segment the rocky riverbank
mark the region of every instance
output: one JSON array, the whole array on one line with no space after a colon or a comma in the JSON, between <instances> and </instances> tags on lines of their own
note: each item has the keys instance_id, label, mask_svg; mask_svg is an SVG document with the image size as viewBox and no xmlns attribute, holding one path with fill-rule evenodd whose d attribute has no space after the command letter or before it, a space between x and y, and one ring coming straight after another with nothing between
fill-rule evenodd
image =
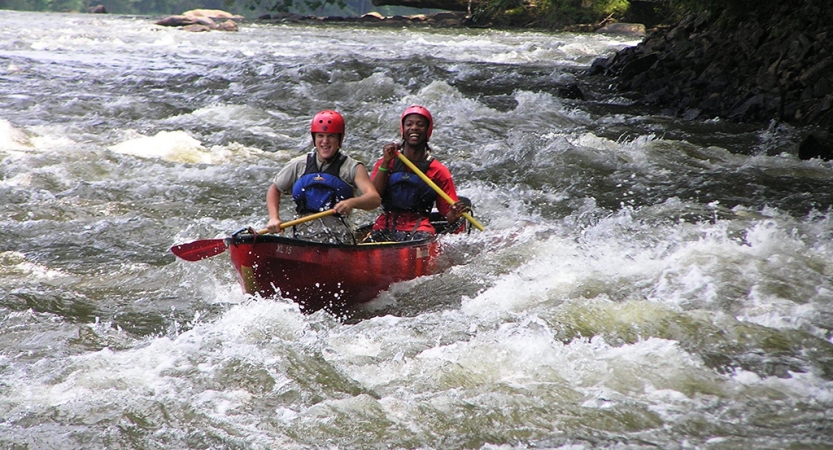
<instances>
[{"instance_id":1,"label":"rocky riverbank","mask_svg":"<svg viewBox=\"0 0 833 450\"><path fill-rule=\"evenodd\" d=\"M669 113L692 120L718 117L743 122L762 122L779 121L799 126L817 127L822 134L833 131L833 30L830 11L823 5L811 16L782 11L765 19L746 18L734 23L723 16L702 14L688 17L676 26L654 31L635 47L628 48L609 58L596 60L589 71L590 75L615 77L618 88L643 104L665 107Z\"/></svg>"}]
</instances>

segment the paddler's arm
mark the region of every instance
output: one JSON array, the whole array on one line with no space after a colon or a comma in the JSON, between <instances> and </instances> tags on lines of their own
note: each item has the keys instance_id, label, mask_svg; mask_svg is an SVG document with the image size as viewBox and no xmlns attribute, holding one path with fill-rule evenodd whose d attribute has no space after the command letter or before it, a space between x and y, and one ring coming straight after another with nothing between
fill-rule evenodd
<instances>
[{"instance_id":1,"label":"paddler's arm","mask_svg":"<svg viewBox=\"0 0 833 450\"><path fill-rule=\"evenodd\" d=\"M333 208L337 213L343 216L349 215L353 208L356 208L369 211L378 207L381 203L381 198L370 179L366 169L363 164L356 165L356 173L354 179L356 185L362 193L362 195L339 202Z\"/></svg>"},{"instance_id":2,"label":"paddler's arm","mask_svg":"<svg viewBox=\"0 0 833 450\"><path fill-rule=\"evenodd\" d=\"M396 156L397 151L399 151L400 145L395 143L389 143L384 146L382 162L378 167L372 180L373 185L380 196L384 195L387 185L391 163Z\"/></svg>"},{"instance_id":3,"label":"paddler's arm","mask_svg":"<svg viewBox=\"0 0 833 450\"><path fill-rule=\"evenodd\" d=\"M271 184L267 192L266 200L269 217L267 228L270 233L278 233L283 231L280 227L282 222L279 215L280 205L280 192L275 184Z\"/></svg>"}]
</instances>

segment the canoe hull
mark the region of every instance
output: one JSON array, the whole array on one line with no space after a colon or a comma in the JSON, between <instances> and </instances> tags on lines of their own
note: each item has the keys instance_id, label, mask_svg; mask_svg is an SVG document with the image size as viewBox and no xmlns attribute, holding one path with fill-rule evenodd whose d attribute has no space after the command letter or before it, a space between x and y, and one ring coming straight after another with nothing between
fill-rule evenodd
<instances>
[{"instance_id":1,"label":"canoe hull","mask_svg":"<svg viewBox=\"0 0 833 450\"><path fill-rule=\"evenodd\" d=\"M349 306L370 301L393 283L436 273L440 248L436 238L411 242L349 245L316 243L278 236L236 235L226 240L232 263L237 271L240 283L246 293L271 296L277 293L283 297L296 301L305 312Z\"/></svg>"}]
</instances>

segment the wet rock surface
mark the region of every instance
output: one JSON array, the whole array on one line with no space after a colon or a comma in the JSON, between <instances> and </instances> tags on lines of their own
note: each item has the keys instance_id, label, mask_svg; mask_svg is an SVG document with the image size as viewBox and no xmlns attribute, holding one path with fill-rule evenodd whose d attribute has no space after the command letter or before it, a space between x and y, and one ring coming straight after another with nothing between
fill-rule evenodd
<instances>
[{"instance_id":1,"label":"wet rock surface","mask_svg":"<svg viewBox=\"0 0 833 450\"><path fill-rule=\"evenodd\" d=\"M641 104L665 107L670 114L692 120L719 117L740 122L765 122L774 120L799 126L817 126L824 133L833 130L833 28L830 11L821 6L813 17L783 11L765 19L747 18L732 24L719 15L690 16L675 26L653 31L636 47L627 48L610 57L596 60L588 71L590 75L615 77L617 88Z\"/></svg>"}]
</instances>

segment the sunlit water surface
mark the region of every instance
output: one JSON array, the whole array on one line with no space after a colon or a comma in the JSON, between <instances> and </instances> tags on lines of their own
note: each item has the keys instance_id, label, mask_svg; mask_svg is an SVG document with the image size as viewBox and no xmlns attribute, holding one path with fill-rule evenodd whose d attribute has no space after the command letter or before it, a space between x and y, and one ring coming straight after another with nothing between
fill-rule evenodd
<instances>
[{"instance_id":1,"label":"sunlit water surface","mask_svg":"<svg viewBox=\"0 0 833 450\"><path fill-rule=\"evenodd\" d=\"M238 33L192 33L153 25L158 18L0 11L0 448L116 448L365 449L370 448L731 449L833 448L833 164L797 160L794 144L804 131L777 124L738 126L720 120L690 124L636 107L604 80L581 75L592 61L638 41L601 35L510 31L258 24L244 21ZM380 156L382 144L396 138L398 113L413 102L427 105L436 119L433 150L453 171L460 193L472 199L486 231L442 239L454 266L440 274L398 284L346 318L322 312L305 316L287 299L244 296L226 254L196 262L179 261L167 250L172 244L222 237L242 227L266 225L265 193L272 175L289 159L309 149L308 122L317 110L335 107L347 117L346 152L369 163ZM560 98L558 89L575 82L584 91L585 101Z\"/></svg>"}]
</instances>

